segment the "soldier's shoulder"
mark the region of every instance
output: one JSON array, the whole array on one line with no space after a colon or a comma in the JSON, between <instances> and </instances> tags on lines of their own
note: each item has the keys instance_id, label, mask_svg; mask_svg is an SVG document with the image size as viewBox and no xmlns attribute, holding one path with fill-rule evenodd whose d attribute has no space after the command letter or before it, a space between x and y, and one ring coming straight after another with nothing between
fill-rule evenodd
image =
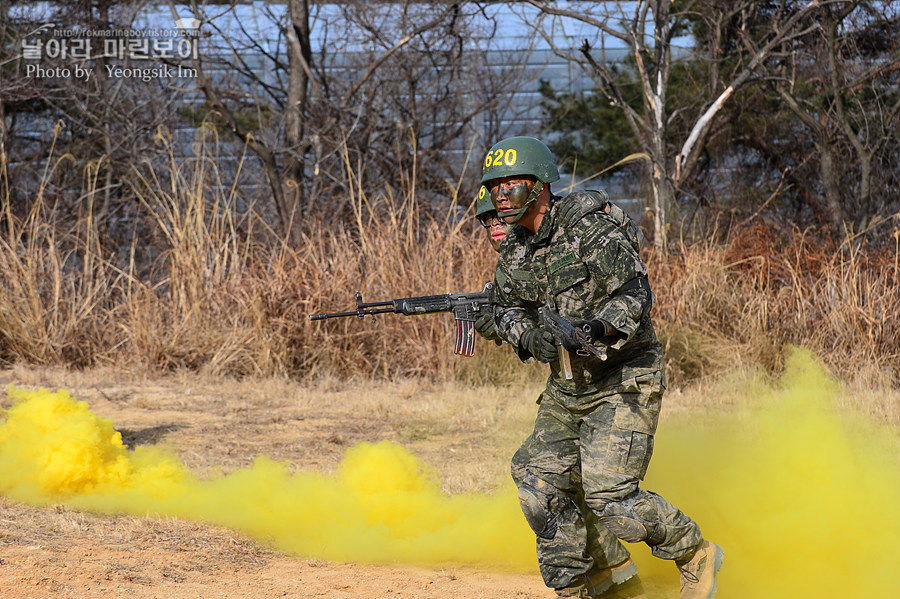
<instances>
[{"instance_id":1,"label":"soldier's shoulder","mask_svg":"<svg viewBox=\"0 0 900 599\"><path fill-rule=\"evenodd\" d=\"M556 200L556 208L560 226L566 228L576 223L589 214L603 214L609 202L607 192L600 190L584 190L573 192Z\"/></svg>"}]
</instances>

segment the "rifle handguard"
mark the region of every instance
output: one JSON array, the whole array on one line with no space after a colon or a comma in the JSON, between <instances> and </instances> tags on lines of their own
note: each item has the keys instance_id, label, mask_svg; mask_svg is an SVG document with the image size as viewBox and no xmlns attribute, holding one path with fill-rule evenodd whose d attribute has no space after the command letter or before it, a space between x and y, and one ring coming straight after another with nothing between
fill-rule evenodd
<instances>
[{"instance_id":1,"label":"rifle handguard","mask_svg":"<svg viewBox=\"0 0 900 599\"><path fill-rule=\"evenodd\" d=\"M493 310L493 283L488 282L480 292L435 295L401 298L376 302L364 302L360 292L356 292L356 311L309 314L310 321L356 316L361 319L368 315L391 313L398 313L409 316L445 312L453 312L456 322L457 331L455 351L459 355L472 356L474 352L474 323L476 318L488 310Z\"/></svg>"}]
</instances>

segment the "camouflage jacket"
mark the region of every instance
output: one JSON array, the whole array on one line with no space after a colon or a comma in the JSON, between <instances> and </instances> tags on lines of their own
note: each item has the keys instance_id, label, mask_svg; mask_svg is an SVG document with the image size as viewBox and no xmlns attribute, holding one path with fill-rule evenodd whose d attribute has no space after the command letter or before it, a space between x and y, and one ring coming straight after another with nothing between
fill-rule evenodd
<instances>
[{"instance_id":1,"label":"camouflage jacket","mask_svg":"<svg viewBox=\"0 0 900 599\"><path fill-rule=\"evenodd\" d=\"M610 347L608 361L571 355L574 379L567 382L559 372L557 363L552 364L551 383L564 393L577 394L594 393L600 389L618 387L624 379L645 372L659 372L662 367L662 349L656 337L649 313L654 299L647 280L647 269L639 255L639 231L621 209L609 203L604 192L586 191L553 198L538 231L533 234L522 226L516 225L502 243L495 277L497 300L495 319L498 333L516 349L523 360L530 356L519 345L524 332L539 324L538 309L550 298L554 299L560 315L569 320L604 319L621 333Z\"/></svg>"}]
</instances>

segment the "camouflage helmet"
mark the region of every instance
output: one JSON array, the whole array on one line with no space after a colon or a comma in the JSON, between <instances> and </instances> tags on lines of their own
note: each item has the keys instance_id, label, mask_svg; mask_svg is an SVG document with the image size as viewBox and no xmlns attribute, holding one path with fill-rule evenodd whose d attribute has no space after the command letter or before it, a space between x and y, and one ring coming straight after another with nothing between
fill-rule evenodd
<instances>
[{"instance_id":1,"label":"camouflage helmet","mask_svg":"<svg viewBox=\"0 0 900 599\"><path fill-rule=\"evenodd\" d=\"M490 194L486 187L482 185L476 197L476 210L475 214L476 218L488 212L495 211L495 209L491 201Z\"/></svg>"},{"instance_id":2,"label":"camouflage helmet","mask_svg":"<svg viewBox=\"0 0 900 599\"><path fill-rule=\"evenodd\" d=\"M552 154L548 147L541 141L531 137L519 136L505 139L493 145L486 155L483 164L482 183L503 177L521 175L531 175L545 183L551 183L559 180L559 173Z\"/></svg>"}]
</instances>

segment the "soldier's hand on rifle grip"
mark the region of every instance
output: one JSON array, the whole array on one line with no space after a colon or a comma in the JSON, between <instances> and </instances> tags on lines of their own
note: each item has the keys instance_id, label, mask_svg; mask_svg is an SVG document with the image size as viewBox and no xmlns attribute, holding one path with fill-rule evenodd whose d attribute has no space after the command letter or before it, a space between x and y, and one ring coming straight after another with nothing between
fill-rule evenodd
<instances>
[{"instance_id":1,"label":"soldier's hand on rifle grip","mask_svg":"<svg viewBox=\"0 0 900 599\"><path fill-rule=\"evenodd\" d=\"M585 332L589 338L588 341L593 344L606 337L615 333L615 328L605 321L598 319L592 320L576 320L571 323L574 328ZM565 335L561 341L564 347L569 351L576 352L582 348L580 342L571 335Z\"/></svg>"},{"instance_id":2,"label":"soldier's hand on rifle grip","mask_svg":"<svg viewBox=\"0 0 900 599\"><path fill-rule=\"evenodd\" d=\"M522 336L521 341L521 347L527 351L537 360L547 363L555 361L559 356L555 340L552 334L541 326L527 330Z\"/></svg>"}]
</instances>

